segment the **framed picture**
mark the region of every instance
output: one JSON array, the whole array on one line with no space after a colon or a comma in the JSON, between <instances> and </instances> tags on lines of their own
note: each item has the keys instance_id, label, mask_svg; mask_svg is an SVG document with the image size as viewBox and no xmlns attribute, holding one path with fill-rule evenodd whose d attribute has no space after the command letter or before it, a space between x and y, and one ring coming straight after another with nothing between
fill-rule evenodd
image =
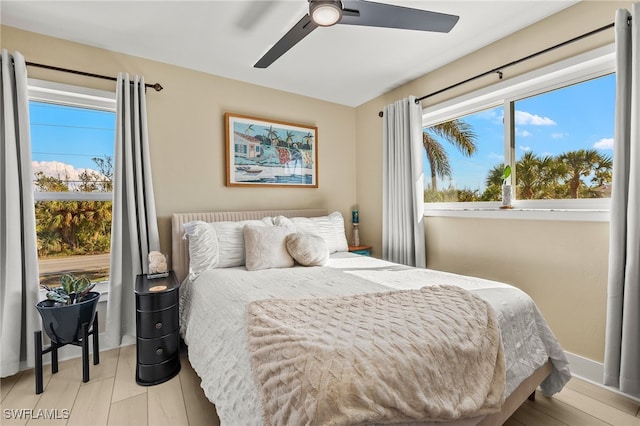
<instances>
[{"instance_id":1,"label":"framed picture","mask_svg":"<svg viewBox=\"0 0 640 426\"><path fill-rule=\"evenodd\" d=\"M226 186L269 186L318 188L317 168L318 150L317 127L234 114L225 113L226 135Z\"/></svg>"}]
</instances>

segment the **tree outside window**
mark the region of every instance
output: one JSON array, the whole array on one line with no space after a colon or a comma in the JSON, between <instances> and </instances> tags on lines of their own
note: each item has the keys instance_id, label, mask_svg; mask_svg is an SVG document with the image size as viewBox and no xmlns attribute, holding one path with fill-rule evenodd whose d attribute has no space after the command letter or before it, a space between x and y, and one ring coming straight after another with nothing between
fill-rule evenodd
<instances>
[{"instance_id":1,"label":"tree outside window","mask_svg":"<svg viewBox=\"0 0 640 426\"><path fill-rule=\"evenodd\" d=\"M93 281L108 281L111 230L115 112L82 104L70 105L52 100L45 102L40 99L31 99L30 104L31 132L32 136L33 181L40 275L40 283L52 286L58 285L61 274L68 273L86 276Z\"/></svg>"}]
</instances>

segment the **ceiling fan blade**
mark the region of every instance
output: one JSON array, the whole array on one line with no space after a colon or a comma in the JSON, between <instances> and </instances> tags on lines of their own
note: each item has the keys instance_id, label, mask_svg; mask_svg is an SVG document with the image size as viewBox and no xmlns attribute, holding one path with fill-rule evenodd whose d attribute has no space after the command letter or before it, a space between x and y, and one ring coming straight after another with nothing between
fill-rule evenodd
<instances>
[{"instance_id":1,"label":"ceiling fan blade","mask_svg":"<svg viewBox=\"0 0 640 426\"><path fill-rule=\"evenodd\" d=\"M381 3L371 2L363 0L342 0L344 13L340 23L341 24L392 28L436 32L449 32L455 25L459 19L459 16Z\"/></svg>"},{"instance_id":2,"label":"ceiling fan blade","mask_svg":"<svg viewBox=\"0 0 640 426\"><path fill-rule=\"evenodd\" d=\"M293 27L253 66L256 68L266 68L300 41L319 26L311 20L309 14L307 14Z\"/></svg>"},{"instance_id":3,"label":"ceiling fan blade","mask_svg":"<svg viewBox=\"0 0 640 426\"><path fill-rule=\"evenodd\" d=\"M235 23L237 27L244 31L249 31L262 20L277 3L273 2L255 0L251 1L246 1L243 5L243 10L244 9Z\"/></svg>"}]
</instances>

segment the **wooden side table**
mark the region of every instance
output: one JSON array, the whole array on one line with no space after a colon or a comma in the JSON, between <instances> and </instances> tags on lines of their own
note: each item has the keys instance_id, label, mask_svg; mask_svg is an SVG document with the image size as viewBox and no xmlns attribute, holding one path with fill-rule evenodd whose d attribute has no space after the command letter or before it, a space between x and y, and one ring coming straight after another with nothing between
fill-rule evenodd
<instances>
[{"instance_id":1,"label":"wooden side table","mask_svg":"<svg viewBox=\"0 0 640 426\"><path fill-rule=\"evenodd\" d=\"M367 256L370 256L372 247L367 245L363 245L355 246L349 245L348 248L351 253Z\"/></svg>"},{"instance_id":2,"label":"wooden side table","mask_svg":"<svg viewBox=\"0 0 640 426\"><path fill-rule=\"evenodd\" d=\"M168 276L164 278L149 279L146 275L138 275L135 288L136 306L136 323L137 339L136 352L137 356L136 381L140 385L147 386L162 383L174 377L181 369L179 354L180 343L179 328L179 284L174 273L170 272Z\"/></svg>"}]
</instances>

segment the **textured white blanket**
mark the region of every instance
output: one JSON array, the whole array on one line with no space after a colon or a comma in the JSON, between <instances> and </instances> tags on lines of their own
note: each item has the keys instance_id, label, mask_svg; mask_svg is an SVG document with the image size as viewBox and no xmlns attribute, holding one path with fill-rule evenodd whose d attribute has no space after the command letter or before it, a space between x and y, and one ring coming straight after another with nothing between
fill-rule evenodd
<instances>
[{"instance_id":1,"label":"textured white blanket","mask_svg":"<svg viewBox=\"0 0 640 426\"><path fill-rule=\"evenodd\" d=\"M339 425L457 419L498 412L504 400L505 374L504 355L498 326L494 311L488 303L467 291L455 286L434 286L415 290L406 290L328 298L300 299L268 299L251 303L248 307L247 325L248 341L254 372L261 395L263 420L267 425Z\"/></svg>"},{"instance_id":2,"label":"textured white blanket","mask_svg":"<svg viewBox=\"0 0 640 426\"><path fill-rule=\"evenodd\" d=\"M181 332L189 349L189 361L202 380L201 386L209 399L215 404L222 425L263 425L260 404L260 394L253 378L246 334L247 304L269 298L294 298L331 297L403 289L418 289L426 285L451 284L468 290L490 303L496 313L504 345L507 382L504 395L509 395L521 382L551 358L555 368L542 385L542 391L549 395L559 391L570 377L567 361L561 348L532 300L522 291L502 283L430 270L398 267L393 264L369 257L337 253L331 256L328 267L299 267L250 272L242 268L215 269L204 273L195 280L185 282L181 287ZM360 280L344 282L344 274L356 276ZM465 424L476 424L468 419Z\"/></svg>"}]
</instances>

